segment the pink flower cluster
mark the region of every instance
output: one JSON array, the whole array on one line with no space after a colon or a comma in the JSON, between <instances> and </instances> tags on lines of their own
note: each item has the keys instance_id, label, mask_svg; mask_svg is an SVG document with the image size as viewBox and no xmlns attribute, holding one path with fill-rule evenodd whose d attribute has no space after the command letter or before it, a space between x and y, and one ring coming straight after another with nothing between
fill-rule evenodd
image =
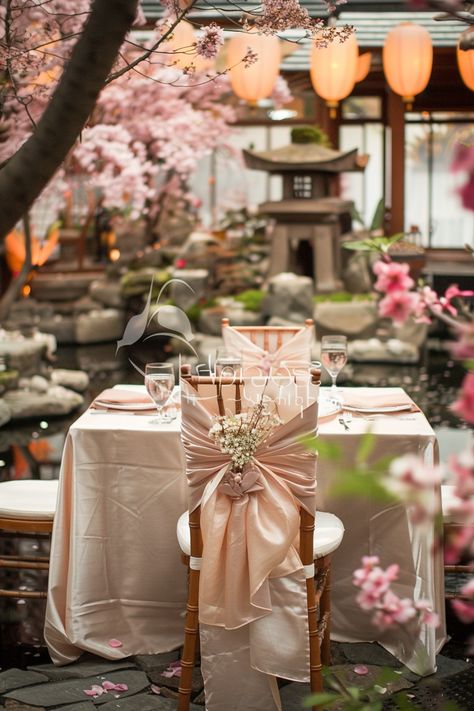
<instances>
[{"instance_id":1,"label":"pink flower cluster","mask_svg":"<svg viewBox=\"0 0 474 711\"><path fill-rule=\"evenodd\" d=\"M383 260L379 260L374 263L372 269L377 278L374 287L378 291L386 295L379 301L379 314L383 317L391 318L395 323L402 324L410 317L414 318L417 323L431 323L431 315L446 313L452 316L456 316L458 312L452 302L454 299L474 296L474 290L460 290L457 285L451 285L441 297L432 289L428 286L421 287L418 291L411 291L414 285L414 281L409 275L409 264L391 261L386 255Z\"/></svg>"},{"instance_id":2,"label":"pink flower cluster","mask_svg":"<svg viewBox=\"0 0 474 711\"><path fill-rule=\"evenodd\" d=\"M208 59L212 59L216 57L224 42L224 31L215 22L211 23L203 29L201 37L196 41L196 51L198 55Z\"/></svg>"},{"instance_id":3,"label":"pink flower cluster","mask_svg":"<svg viewBox=\"0 0 474 711\"><path fill-rule=\"evenodd\" d=\"M451 529L449 535L445 541L444 551L446 563L456 564L464 554L473 559L474 549L474 444L459 455L453 455L449 460L448 465L450 476L450 482L453 487L448 502L449 509L443 513L451 515L459 525Z\"/></svg>"},{"instance_id":4,"label":"pink flower cluster","mask_svg":"<svg viewBox=\"0 0 474 711\"><path fill-rule=\"evenodd\" d=\"M356 599L362 609L373 612L372 622L380 629L384 630L397 624L404 624L412 620L417 619L419 623L434 627L438 626L439 622L438 615L431 610L430 603L426 600L420 600L416 602L408 598L399 598L390 588L391 583L397 579L400 567L396 564L391 565L385 570L380 567L378 556L363 556L362 561L362 568L355 570L353 576L353 584L361 590Z\"/></svg>"},{"instance_id":5,"label":"pink flower cluster","mask_svg":"<svg viewBox=\"0 0 474 711\"><path fill-rule=\"evenodd\" d=\"M463 380L460 391L458 395L458 398L451 406L452 411L456 413L461 418L470 424L474 424L474 370L466 374Z\"/></svg>"},{"instance_id":6,"label":"pink flower cluster","mask_svg":"<svg viewBox=\"0 0 474 711\"><path fill-rule=\"evenodd\" d=\"M470 624L474 623L474 577L468 581L468 583L461 588L461 594L471 599L468 600L456 599L451 602L452 606L461 622L465 624Z\"/></svg>"},{"instance_id":7,"label":"pink flower cluster","mask_svg":"<svg viewBox=\"0 0 474 711\"><path fill-rule=\"evenodd\" d=\"M392 461L384 482L386 489L407 505L410 518L413 523L421 523L433 521L440 512L438 498L435 494L435 487L440 485L442 479L443 469L439 466L433 466L425 463L422 458L412 454L406 454Z\"/></svg>"}]
</instances>

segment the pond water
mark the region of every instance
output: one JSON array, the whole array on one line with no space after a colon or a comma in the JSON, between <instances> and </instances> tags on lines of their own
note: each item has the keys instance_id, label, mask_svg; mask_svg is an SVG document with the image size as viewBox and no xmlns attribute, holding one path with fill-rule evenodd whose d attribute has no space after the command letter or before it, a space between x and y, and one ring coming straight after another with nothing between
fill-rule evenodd
<instances>
[{"instance_id":1,"label":"pond water","mask_svg":"<svg viewBox=\"0 0 474 711\"><path fill-rule=\"evenodd\" d=\"M438 435L442 460L451 453L459 450L465 445L470 431L449 409L450 403L454 400L463 376L463 368L443 353L427 352L421 364L411 365L352 364L347 367L345 385L403 386L425 413ZM69 427L80 413L76 412L66 418L47 418L31 421L19 427L7 427L0 430L0 480L31 477L49 479L58 477L64 440ZM42 644L42 629L45 601L4 599L0 597L0 667L25 666L47 660L47 653ZM101 390L121 382L141 383L141 375L130 366L126 358L115 359L115 344L102 345L59 349L57 367L79 368L88 372L91 380L85 399L84 409ZM32 572L31 583L37 574ZM38 543L30 543L35 549Z\"/></svg>"}]
</instances>

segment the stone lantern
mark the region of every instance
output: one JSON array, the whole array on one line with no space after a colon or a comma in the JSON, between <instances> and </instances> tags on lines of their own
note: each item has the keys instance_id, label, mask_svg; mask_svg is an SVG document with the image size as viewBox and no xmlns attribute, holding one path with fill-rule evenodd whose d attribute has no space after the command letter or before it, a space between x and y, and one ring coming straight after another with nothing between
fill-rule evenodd
<instances>
[{"instance_id":1,"label":"stone lantern","mask_svg":"<svg viewBox=\"0 0 474 711\"><path fill-rule=\"evenodd\" d=\"M283 179L283 200L262 203L259 207L260 212L272 218L275 222L272 238L270 276L283 272L294 272L312 277L317 292L330 292L341 288L341 260L340 249L342 237L351 232L353 201L331 196L337 194L339 173L364 170L368 156L359 156L356 149L346 152L337 151L317 143L294 143L278 149L258 152L243 150L247 167L281 175Z\"/></svg>"}]
</instances>

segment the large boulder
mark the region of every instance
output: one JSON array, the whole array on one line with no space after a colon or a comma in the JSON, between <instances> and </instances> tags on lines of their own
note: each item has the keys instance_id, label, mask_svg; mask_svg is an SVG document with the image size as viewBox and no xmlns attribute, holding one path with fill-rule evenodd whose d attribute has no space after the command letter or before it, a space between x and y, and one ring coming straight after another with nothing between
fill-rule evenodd
<instances>
[{"instance_id":1,"label":"large boulder","mask_svg":"<svg viewBox=\"0 0 474 711\"><path fill-rule=\"evenodd\" d=\"M209 280L209 270L205 269L179 269L173 271L172 278L181 281L174 281L171 285L170 295L175 304L184 310L188 309L194 304L204 297L208 288Z\"/></svg>"},{"instance_id":2,"label":"large boulder","mask_svg":"<svg viewBox=\"0 0 474 711\"><path fill-rule=\"evenodd\" d=\"M89 289L89 296L95 301L107 307L118 308L122 307L124 302L122 295L122 289L119 281L110 279L97 279L92 282Z\"/></svg>"},{"instance_id":3,"label":"large boulder","mask_svg":"<svg viewBox=\"0 0 474 711\"><path fill-rule=\"evenodd\" d=\"M268 295L264 300L262 306L263 312L270 317L275 316L294 322L301 322L308 318L312 317L313 307L313 298L314 286L311 278L290 273L282 273L270 279L268 285Z\"/></svg>"},{"instance_id":4,"label":"large boulder","mask_svg":"<svg viewBox=\"0 0 474 711\"><path fill-rule=\"evenodd\" d=\"M0 359L5 362L9 370L15 370L24 375L28 375L33 374L41 369L41 364L47 349L45 342L40 340L34 340L30 338L22 338L19 334L11 335L5 332L2 338L0 335Z\"/></svg>"},{"instance_id":5,"label":"large boulder","mask_svg":"<svg viewBox=\"0 0 474 711\"><path fill-rule=\"evenodd\" d=\"M6 424L10 421L11 417L11 410L9 406L2 397L0 400L0 427Z\"/></svg>"},{"instance_id":6,"label":"large boulder","mask_svg":"<svg viewBox=\"0 0 474 711\"><path fill-rule=\"evenodd\" d=\"M44 330L56 338L57 343L61 344L74 343L75 341L75 315L73 314L64 315L60 314L55 314L51 317L40 321L39 326L43 332Z\"/></svg>"},{"instance_id":7,"label":"large boulder","mask_svg":"<svg viewBox=\"0 0 474 711\"><path fill-rule=\"evenodd\" d=\"M376 301L362 301L332 302L328 301L315 304L313 317L315 322L316 334L318 339L325 335L337 334L346 335L349 339L360 338L368 338L375 335L379 319Z\"/></svg>"},{"instance_id":8,"label":"large boulder","mask_svg":"<svg viewBox=\"0 0 474 711\"><path fill-rule=\"evenodd\" d=\"M124 312L116 309L101 309L82 314L77 317L75 323L75 342L79 344L86 344L99 342L114 341L120 339L123 334L124 326Z\"/></svg>"},{"instance_id":9,"label":"large boulder","mask_svg":"<svg viewBox=\"0 0 474 711\"><path fill-rule=\"evenodd\" d=\"M73 390L77 392L82 392L86 390L89 385L89 378L88 374L80 370L60 369L55 369L50 373L51 381L54 385L59 385Z\"/></svg>"},{"instance_id":10,"label":"large boulder","mask_svg":"<svg viewBox=\"0 0 474 711\"><path fill-rule=\"evenodd\" d=\"M414 344L393 338L386 341L382 341L377 338L371 338L362 340L357 339L350 343L348 347L349 358L354 361L361 362L407 363L414 363L418 362L420 355L419 348Z\"/></svg>"},{"instance_id":11,"label":"large boulder","mask_svg":"<svg viewBox=\"0 0 474 711\"><path fill-rule=\"evenodd\" d=\"M4 396L4 400L11 412L11 417L12 421L39 417L63 415L68 414L82 405L84 400L82 396L70 390L60 386L51 386L45 394L31 390L14 390L6 392Z\"/></svg>"},{"instance_id":12,"label":"large boulder","mask_svg":"<svg viewBox=\"0 0 474 711\"><path fill-rule=\"evenodd\" d=\"M97 276L93 273L83 273L73 273L37 274L32 283L31 292L32 296L39 301L74 301L86 295L90 284Z\"/></svg>"}]
</instances>

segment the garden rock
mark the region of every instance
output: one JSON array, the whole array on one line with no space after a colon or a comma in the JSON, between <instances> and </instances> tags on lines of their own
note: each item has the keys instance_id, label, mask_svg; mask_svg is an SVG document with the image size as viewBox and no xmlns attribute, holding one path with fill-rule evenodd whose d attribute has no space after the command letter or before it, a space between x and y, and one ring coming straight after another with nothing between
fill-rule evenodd
<instances>
[{"instance_id":1,"label":"garden rock","mask_svg":"<svg viewBox=\"0 0 474 711\"><path fill-rule=\"evenodd\" d=\"M45 343L39 340L25 339L18 337L11 340L7 334L3 339L0 335L0 357L7 363L7 367L11 370L16 370L24 375L33 374L40 370L43 357L45 353L46 347Z\"/></svg>"},{"instance_id":2,"label":"garden rock","mask_svg":"<svg viewBox=\"0 0 474 711\"><path fill-rule=\"evenodd\" d=\"M345 335L349 338L368 338L374 335L379 320L376 302L370 301L350 301L348 302L321 302L316 304L314 308L314 319L318 338L331 334L340 334Z\"/></svg>"},{"instance_id":3,"label":"garden rock","mask_svg":"<svg viewBox=\"0 0 474 711\"><path fill-rule=\"evenodd\" d=\"M31 295L39 301L74 301L87 294L90 283L97 277L93 274L86 273L76 274L56 274L51 275L43 274L37 274L32 283Z\"/></svg>"},{"instance_id":4,"label":"garden rock","mask_svg":"<svg viewBox=\"0 0 474 711\"><path fill-rule=\"evenodd\" d=\"M416 345L393 338L383 342L376 338L371 338L367 340L361 340L357 339L349 344L348 349L349 358L355 361L362 362L373 362L414 363L418 362L420 355L419 349Z\"/></svg>"},{"instance_id":5,"label":"garden rock","mask_svg":"<svg viewBox=\"0 0 474 711\"><path fill-rule=\"evenodd\" d=\"M311 278L290 273L282 273L270 279L268 285L268 295L264 300L262 306L263 312L269 316L277 316L290 321L299 322L311 317L313 310L313 282Z\"/></svg>"},{"instance_id":6,"label":"garden rock","mask_svg":"<svg viewBox=\"0 0 474 711\"><path fill-rule=\"evenodd\" d=\"M23 390L15 390L9 391L4 395L4 399L11 412L11 416L12 420L18 420L44 416L64 415L68 414L83 404L83 397L77 393L60 386L53 386L45 393L41 393Z\"/></svg>"},{"instance_id":7,"label":"garden rock","mask_svg":"<svg viewBox=\"0 0 474 711\"><path fill-rule=\"evenodd\" d=\"M205 309L201 312L199 319L199 329L202 333L213 336L218 336L221 334L222 322L222 318L226 316L226 310L222 307L213 307Z\"/></svg>"},{"instance_id":8,"label":"garden rock","mask_svg":"<svg viewBox=\"0 0 474 711\"><path fill-rule=\"evenodd\" d=\"M0 427L6 424L10 421L11 417L11 410L7 403L6 403L4 399L0 399Z\"/></svg>"},{"instance_id":9,"label":"garden rock","mask_svg":"<svg viewBox=\"0 0 474 711\"><path fill-rule=\"evenodd\" d=\"M74 343L75 339L75 318L72 314L66 315L55 314L52 318L40 321L39 325L42 331L46 331L55 337L57 343L61 344Z\"/></svg>"},{"instance_id":10,"label":"garden rock","mask_svg":"<svg viewBox=\"0 0 474 711\"><path fill-rule=\"evenodd\" d=\"M174 303L185 311L205 296L209 280L209 271L206 269L182 269L176 270L172 273L172 278L184 281L186 285L179 282L172 282L170 293Z\"/></svg>"},{"instance_id":11,"label":"garden rock","mask_svg":"<svg viewBox=\"0 0 474 711\"><path fill-rule=\"evenodd\" d=\"M104 309L102 310L95 310L85 314L81 314L77 317L75 325L75 341L79 344L85 344L118 340L123 335L124 323L124 316L123 312L116 309Z\"/></svg>"},{"instance_id":12,"label":"garden rock","mask_svg":"<svg viewBox=\"0 0 474 711\"><path fill-rule=\"evenodd\" d=\"M98 279L92 282L90 286L89 293L90 297L96 302L108 307L116 308L120 308L123 304L122 289L119 281L113 280Z\"/></svg>"},{"instance_id":13,"label":"garden rock","mask_svg":"<svg viewBox=\"0 0 474 711\"><path fill-rule=\"evenodd\" d=\"M89 384L89 376L84 372L80 370L56 369L51 372L51 380L53 384L69 388L77 392L82 392L86 390Z\"/></svg>"}]
</instances>

